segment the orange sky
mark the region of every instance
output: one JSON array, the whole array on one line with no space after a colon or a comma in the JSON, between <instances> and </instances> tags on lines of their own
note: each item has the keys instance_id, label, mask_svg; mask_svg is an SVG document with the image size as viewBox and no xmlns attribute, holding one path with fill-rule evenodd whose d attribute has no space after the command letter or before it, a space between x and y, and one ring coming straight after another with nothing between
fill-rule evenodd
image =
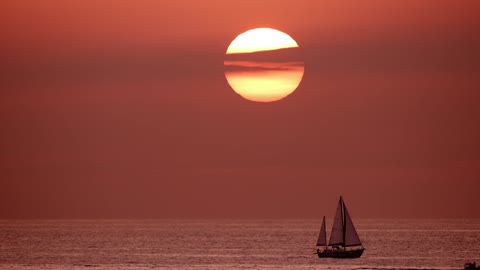
<instances>
[{"instance_id":1,"label":"orange sky","mask_svg":"<svg viewBox=\"0 0 480 270\"><path fill-rule=\"evenodd\" d=\"M0 217L319 217L332 214L339 194L343 194L353 217L480 217L480 209L474 198L478 197L480 169L479 87L480 75L479 1L170 1L59 1L1 1L0 6L0 135ZM223 73L224 52L237 34L256 27L271 27L286 32L299 43L305 63L305 73L300 87L285 100L269 104L257 104L242 99L229 88Z\"/></svg>"}]
</instances>

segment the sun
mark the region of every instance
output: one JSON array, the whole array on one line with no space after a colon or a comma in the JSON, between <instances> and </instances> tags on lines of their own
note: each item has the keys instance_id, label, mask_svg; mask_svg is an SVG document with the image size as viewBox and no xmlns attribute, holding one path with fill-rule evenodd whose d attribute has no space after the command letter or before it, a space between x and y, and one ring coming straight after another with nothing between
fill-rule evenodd
<instances>
[{"instance_id":1,"label":"sun","mask_svg":"<svg viewBox=\"0 0 480 270\"><path fill-rule=\"evenodd\" d=\"M285 48L289 48L298 47L297 42L288 35L278 30L269 28L257 28L255 29L249 30L237 36L231 43L227 50L226 54L244 53L248 53L260 51L273 50Z\"/></svg>"},{"instance_id":2,"label":"sun","mask_svg":"<svg viewBox=\"0 0 480 270\"><path fill-rule=\"evenodd\" d=\"M304 71L304 65L297 42L287 34L275 29L267 28L256 28L238 35L231 43L227 49L224 63L225 69L225 75L229 84L237 94L248 100L258 102L270 102L280 100L286 97L295 91L298 87L303 77Z\"/></svg>"}]
</instances>

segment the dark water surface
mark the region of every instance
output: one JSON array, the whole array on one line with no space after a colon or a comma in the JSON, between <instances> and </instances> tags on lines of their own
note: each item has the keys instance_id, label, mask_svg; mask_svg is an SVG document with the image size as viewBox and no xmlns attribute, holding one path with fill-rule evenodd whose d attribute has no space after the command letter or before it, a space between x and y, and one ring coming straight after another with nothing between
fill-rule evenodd
<instances>
[{"instance_id":1,"label":"dark water surface","mask_svg":"<svg viewBox=\"0 0 480 270\"><path fill-rule=\"evenodd\" d=\"M462 269L465 262L475 260L480 264L480 220L394 220L366 219L355 220L355 224L366 249L364 255L358 259L343 260L333 259L320 259L313 252L321 221L317 220L300 220L278 219L276 220L39 220L23 221L4 220L0 221L0 269L7 269L247 269L251 268L264 269ZM332 224L327 223L327 235Z\"/></svg>"}]
</instances>

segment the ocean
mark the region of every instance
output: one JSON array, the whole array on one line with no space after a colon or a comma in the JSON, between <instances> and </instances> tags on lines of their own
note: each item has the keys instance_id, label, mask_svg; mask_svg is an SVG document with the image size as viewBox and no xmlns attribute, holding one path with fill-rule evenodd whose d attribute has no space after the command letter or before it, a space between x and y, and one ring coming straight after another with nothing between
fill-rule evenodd
<instances>
[{"instance_id":1,"label":"ocean","mask_svg":"<svg viewBox=\"0 0 480 270\"><path fill-rule=\"evenodd\" d=\"M322 220L281 219L223 220L181 220L0 220L0 269L151 269L463 269L464 262L475 261L480 265L480 220L452 219L419 220L411 219L354 219L355 226L366 249L362 257L357 259L332 259L320 258L313 252ZM331 224L327 221L327 239Z\"/></svg>"}]
</instances>

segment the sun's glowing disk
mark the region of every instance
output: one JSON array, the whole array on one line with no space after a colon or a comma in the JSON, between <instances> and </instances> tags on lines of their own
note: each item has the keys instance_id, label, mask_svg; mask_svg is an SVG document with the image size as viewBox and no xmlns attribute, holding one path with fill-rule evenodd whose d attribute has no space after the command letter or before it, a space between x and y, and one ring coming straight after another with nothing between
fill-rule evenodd
<instances>
[{"instance_id":1,"label":"sun's glowing disk","mask_svg":"<svg viewBox=\"0 0 480 270\"><path fill-rule=\"evenodd\" d=\"M260 51L273 50L287 48L298 47L298 44L288 35L280 31L274 29L268 28L258 28L249 30L237 36L232 42L228 48L226 54L247 53Z\"/></svg>"},{"instance_id":2,"label":"sun's glowing disk","mask_svg":"<svg viewBox=\"0 0 480 270\"><path fill-rule=\"evenodd\" d=\"M269 28L259 28L247 31L237 36L231 43L227 50L226 60L224 61L225 71L225 75L228 83L237 94L248 100L258 102L271 102L283 99L295 91L302 79L304 71L304 64L299 53L298 44L288 35L280 31Z\"/></svg>"}]
</instances>

